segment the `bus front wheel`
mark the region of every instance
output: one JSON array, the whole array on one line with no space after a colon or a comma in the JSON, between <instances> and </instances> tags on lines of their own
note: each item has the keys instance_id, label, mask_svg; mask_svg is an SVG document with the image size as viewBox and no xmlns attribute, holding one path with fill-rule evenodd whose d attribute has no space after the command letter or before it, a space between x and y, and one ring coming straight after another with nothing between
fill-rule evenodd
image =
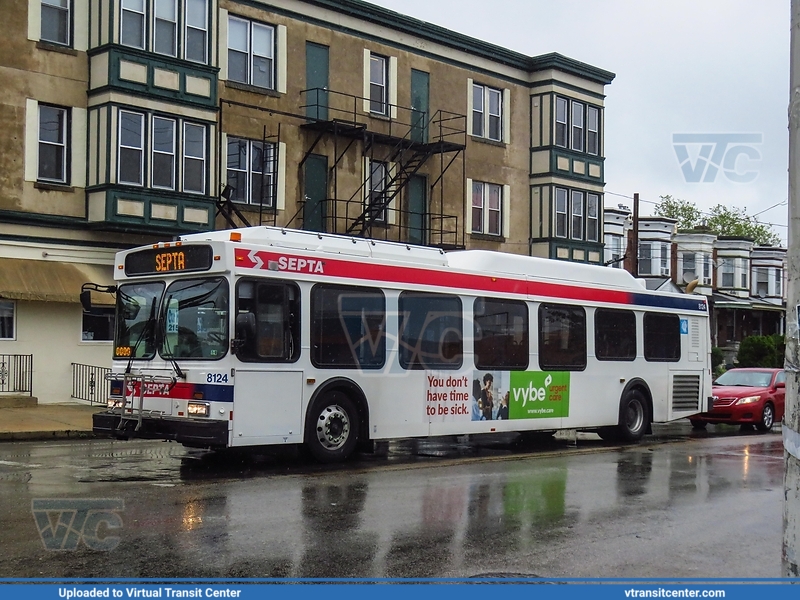
<instances>
[{"instance_id":1,"label":"bus front wheel","mask_svg":"<svg viewBox=\"0 0 800 600\"><path fill-rule=\"evenodd\" d=\"M349 457L356 445L358 436L359 424L359 417L354 404L347 395L339 391L333 391L325 394L315 401L308 415L305 434L305 443L313 457L321 462L330 463L342 461Z\"/></svg>"},{"instance_id":2,"label":"bus front wheel","mask_svg":"<svg viewBox=\"0 0 800 600\"><path fill-rule=\"evenodd\" d=\"M620 404L618 424L614 427L603 428L598 432L601 439L626 442L638 442L648 430L650 423L650 414L648 404L643 394L638 390L629 390L622 398Z\"/></svg>"}]
</instances>

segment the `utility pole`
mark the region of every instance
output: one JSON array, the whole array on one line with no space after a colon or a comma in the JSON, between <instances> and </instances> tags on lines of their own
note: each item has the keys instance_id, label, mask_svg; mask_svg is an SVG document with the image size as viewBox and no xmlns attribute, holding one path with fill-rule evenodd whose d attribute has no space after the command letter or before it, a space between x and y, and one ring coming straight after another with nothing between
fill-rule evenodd
<instances>
[{"instance_id":1,"label":"utility pole","mask_svg":"<svg viewBox=\"0 0 800 600\"><path fill-rule=\"evenodd\" d=\"M798 388L800 384L800 364L798 336L798 306L800 302L800 172L797 165L800 158L800 0L791 0L790 84L789 119L789 157L788 174L789 186L788 268L785 369L787 373L785 414L782 426L784 449L784 491L782 572L785 577L800 578L800 403L798 399Z\"/></svg>"},{"instance_id":2,"label":"utility pole","mask_svg":"<svg viewBox=\"0 0 800 600\"><path fill-rule=\"evenodd\" d=\"M632 258L631 263L631 274L635 277L639 278L638 267L639 263L638 256L639 234L639 194L634 192L633 201L633 212L632 233L630 246L628 250Z\"/></svg>"}]
</instances>

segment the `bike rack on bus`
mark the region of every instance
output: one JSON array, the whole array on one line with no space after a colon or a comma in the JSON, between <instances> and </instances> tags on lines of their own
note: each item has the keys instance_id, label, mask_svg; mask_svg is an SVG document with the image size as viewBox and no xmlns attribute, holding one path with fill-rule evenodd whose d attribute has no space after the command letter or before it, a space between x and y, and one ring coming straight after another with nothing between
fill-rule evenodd
<instances>
[{"instance_id":1,"label":"bike rack on bus","mask_svg":"<svg viewBox=\"0 0 800 600\"><path fill-rule=\"evenodd\" d=\"M144 413L148 412L148 416L155 416L160 417L164 415L164 411L144 411L143 407L146 384L151 383L164 383L174 386L176 382L176 378L132 373L109 373L104 377L109 381L122 381L123 385L122 392L122 406L112 408L113 413L119 410L120 420L116 430L121 432L125 431L125 422L136 421L134 432L138 432L141 427ZM138 398L138 406L133 405ZM130 402L128 399L130 389Z\"/></svg>"}]
</instances>

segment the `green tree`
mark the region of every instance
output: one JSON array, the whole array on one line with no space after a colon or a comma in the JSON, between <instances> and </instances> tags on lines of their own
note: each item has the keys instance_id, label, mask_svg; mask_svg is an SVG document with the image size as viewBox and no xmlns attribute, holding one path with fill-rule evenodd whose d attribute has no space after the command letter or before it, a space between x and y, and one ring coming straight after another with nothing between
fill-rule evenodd
<instances>
[{"instance_id":1,"label":"green tree","mask_svg":"<svg viewBox=\"0 0 800 600\"><path fill-rule=\"evenodd\" d=\"M784 364L785 344L785 340L783 336L779 335L773 335L769 336L750 336L745 338L741 341L737 356L737 367L757 367L782 368Z\"/></svg>"},{"instance_id":2,"label":"green tree","mask_svg":"<svg viewBox=\"0 0 800 600\"><path fill-rule=\"evenodd\" d=\"M663 195L655 208L655 215L676 219L680 230L693 229L704 226L714 233L720 236L745 237L753 239L756 244L766 246L776 246L780 244L780 237L773 231L769 225L759 222L755 216L747 215L746 209L732 208L719 204L710 209L710 216L704 218L701 212L693 202L674 198L670 195Z\"/></svg>"}]
</instances>

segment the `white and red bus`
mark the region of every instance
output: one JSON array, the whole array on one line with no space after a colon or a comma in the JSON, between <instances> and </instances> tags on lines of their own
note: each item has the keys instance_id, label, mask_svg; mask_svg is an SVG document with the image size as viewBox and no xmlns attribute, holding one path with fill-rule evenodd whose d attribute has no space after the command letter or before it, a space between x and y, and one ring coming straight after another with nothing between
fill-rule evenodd
<instances>
[{"instance_id":1,"label":"white and red bus","mask_svg":"<svg viewBox=\"0 0 800 600\"><path fill-rule=\"evenodd\" d=\"M666 422L706 411L711 394L709 318L704 296L652 292L623 270L479 250L444 252L435 248L268 227L255 227L182 236L181 240L118 253L116 260L117 300L112 387L108 410L94 415L94 431L117 436L176 440L188 446L216 448L303 444L321 461L343 460L357 447L368 449L375 441L410 437L570 429L597 431L602 437L637 442L655 422Z\"/></svg>"}]
</instances>

